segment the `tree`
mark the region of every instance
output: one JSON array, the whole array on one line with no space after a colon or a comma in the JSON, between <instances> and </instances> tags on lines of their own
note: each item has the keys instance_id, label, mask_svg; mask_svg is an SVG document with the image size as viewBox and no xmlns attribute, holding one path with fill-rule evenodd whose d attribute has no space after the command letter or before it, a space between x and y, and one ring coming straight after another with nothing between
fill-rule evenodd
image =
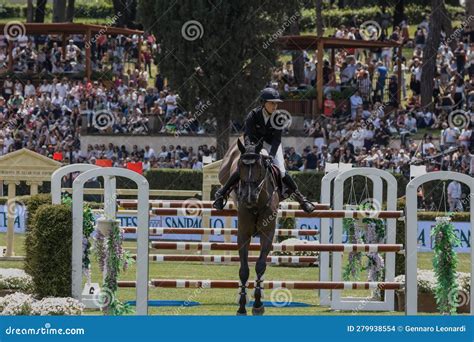
<instances>
[{"instance_id":1,"label":"tree","mask_svg":"<svg viewBox=\"0 0 474 342\"><path fill-rule=\"evenodd\" d=\"M293 70L296 84L299 85L304 82L305 78L304 67L305 67L303 51L299 50L295 50L291 52L292 56ZM292 35L300 35L299 21L298 18L295 22L291 23L289 33Z\"/></svg>"},{"instance_id":2,"label":"tree","mask_svg":"<svg viewBox=\"0 0 474 342\"><path fill-rule=\"evenodd\" d=\"M446 12L444 0L431 0L432 11L429 26L429 32L423 52L423 61L421 79L421 103L423 107L427 107L433 110L433 100L432 102L434 83L434 79L436 67L437 52L440 45L441 31L441 24L443 21L443 16Z\"/></svg>"},{"instance_id":3,"label":"tree","mask_svg":"<svg viewBox=\"0 0 474 342\"><path fill-rule=\"evenodd\" d=\"M316 0L316 30L318 38L323 36L323 22L322 13L323 7L322 0Z\"/></svg>"},{"instance_id":4,"label":"tree","mask_svg":"<svg viewBox=\"0 0 474 342\"><path fill-rule=\"evenodd\" d=\"M73 22L74 18L75 8L75 0L68 0L67 4L66 21L69 22Z\"/></svg>"},{"instance_id":5,"label":"tree","mask_svg":"<svg viewBox=\"0 0 474 342\"><path fill-rule=\"evenodd\" d=\"M29 23L33 22L33 15L34 11L33 4L33 0L28 0L27 3L27 10L26 21Z\"/></svg>"},{"instance_id":6,"label":"tree","mask_svg":"<svg viewBox=\"0 0 474 342\"><path fill-rule=\"evenodd\" d=\"M53 0L53 22L56 23L61 22L65 22L66 18L66 0Z\"/></svg>"},{"instance_id":7,"label":"tree","mask_svg":"<svg viewBox=\"0 0 474 342\"><path fill-rule=\"evenodd\" d=\"M450 38L448 37L454 37L454 33L452 25L452 18L450 18L449 12L448 12L446 7L442 6L440 10L441 10L442 14L441 28L444 32L446 36L448 41L447 42L450 47L453 51L457 48L457 44L458 40L463 38L460 35L458 39L448 39Z\"/></svg>"},{"instance_id":8,"label":"tree","mask_svg":"<svg viewBox=\"0 0 474 342\"><path fill-rule=\"evenodd\" d=\"M395 6L393 18L393 28L395 28L395 26L400 26L400 24L404 19L405 21L405 16L404 12L405 6L405 1L403 0L398 0Z\"/></svg>"},{"instance_id":9,"label":"tree","mask_svg":"<svg viewBox=\"0 0 474 342\"><path fill-rule=\"evenodd\" d=\"M465 0L467 5L466 8L466 19L468 22L467 29L466 27L466 32L474 32L474 20L469 20L468 18L474 17L474 1Z\"/></svg>"},{"instance_id":10,"label":"tree","mask_svg":"<svg viewBox=\"0 0 474 342\"><path fill-rule=\"evenodd\" d=\"M139 12L144 24L144 28L153 32L162 46L162 53L158 58L160 72L169 80L170 86L180 94L180 106L194 113L195 117L202 122L204 118L214 118L217 125L216 137L218 158L222 158L229 146L230 126L231 119L238 119L242 121L251 108L257 104L256 100L260 91L270 79L271 68L275 66L277 55L277 47L274 40L284 32L285 1L279 0L262 3L250 0L213 2L206 0L183 0L170 7L169 0L140 0ZM207 105L204 111L194 111L198 100Z\"/></svg>"},{"instance_id":11,"label":"tree","mask_svg":"<svg viewBox=\"0 0 474 342\"><path fill-rule=\"evenodd\" d=\"M287 34L296 36L300 35L300 30L301 8L304 7L304 1L296 0L289 0L285 7L287 11L286 18L285 22L288 22L289 26L287 30ZM304 82L305 78L305 74L304 70L305 64L304 58L303 51L299 50L291 51L293 67L293 71L296 84L299 85Z\"/></svg>"},{"instance_id":12,"label":"tree","mask_svg":"<svg viewBox=\"0 0 474 342\"><path fill-rule=\"evenodd\" d=\"M45 18L45 12L46 8L47 0L37 0L36 5L35 15L35 19L34 19L36 23L43 23Z\"/></svg>"},{"instance_id":13,"label":"tree","mask_svg":"<svg viewBox=\"0 0 474 342\"><path fill-rule=\"evenodd\" d=\"M115 26L133 28L134 26L134 22L136 17L137 1L135 0L113 0L112 3L113 3L114 13L117 18L119 19L115 22ZM149 13L146 13L145 16L149 16Z\"/></svg>"}]
</instances>

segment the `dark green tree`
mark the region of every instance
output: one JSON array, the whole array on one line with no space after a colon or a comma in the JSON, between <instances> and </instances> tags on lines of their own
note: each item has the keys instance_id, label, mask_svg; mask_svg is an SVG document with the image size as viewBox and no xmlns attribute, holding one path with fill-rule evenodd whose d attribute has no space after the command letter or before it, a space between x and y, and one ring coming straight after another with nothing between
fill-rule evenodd
<instances>
[{"instance_id":1,"label":"dark green tree","mask_svg":"<svg viewBox=\"0 0 474 342\"><path fill-rule=\"evenodd\" d=\"M437 52L441 42L441 38L442 24L445 23L444 17L449 18L445 5L445 0L431 0L431 5L432 11L429 24L429 32L423 52L423 62L421 78L421 84L423 85L421 88L421 103L423 107L428 107L431 111L434 107L433 100L433 95L434 79L436 67L436 60ZM445 33L446 31L449 35L451 32L445 28Z\"/></svg>"},{"instance_id":2,"label":"dark green tree","mask_svg":"<svg viewBox=\"0 0 474 342\"><path fill-rule=\"evenodd\" d=\"M38 23L43 23L45 18L45 12L46 8L47 0L38 0L36 1L35 18L35 22Z\"/></svg>"},{"instance_id":3,"label":"dark green tree","mask_svg":"<svg viewBox=\"0 0 474 342\"><path fill-rule=\"evenodd\" d=\"M117 17L117 21L115 22L115 26L121 27L136 28L134 23L136 15L137 4L137 0L112 0L113 7L114 9L114 13ZM149 13L144 15L150 15Z\"/></svg>"},{"instance_id":4,"label":"dark green tree","mask_svg":"<svg viewBox=\"0 0 474 342\"><path fill-rule=\"evenodd\" d=\"M201 122L206 118L214 118L217 124L217 148L219 159L224 155L229 145L230 125L232 119L242 119L256 103L259 92L270 80L271 68L275 65L278 47L274 41L288 28L288 15L284 1L259 2L248 0L236 1L184 0L171 4L166 0L140 0L139 5L139 16L145 29L154 33L162 49L161 55L156 56L161 74L168 79L170 85L179 95L181 99L180 105L186 110L194 112ZM205 110L196 110L197 99L206 104Z\"/></svg>"},{"instance_id":5,"label":"dark green tree","mask_svg":"<svg viewBox=\"0 0 474 342\"><path fill-rule=\"evenodd\" d=\"M67 4L66 17L66 21L69 22L73 22L74 18L75 10L75 0L68 0Z\"/></svg>"},{"instance_id":6,"label":"dark green tree","mask_svg":"<svg viewBox=\"0 0 474 342\"><path fill-rule=\"evenodd\" d=\"M66 16L66 10L67 4L66 0L53 0L53 16L52 20L54 23L58 23L65 22Z\"/></svg>"},{"instance_id":7,"label":"dark green tree","mask_svg":"<svg viewBox=\"0 0 474 342\"><path fill-rule=\"evenodd\" d=\"M394 7L393 24L393 28L395 28L395 26L400 26L400 24L405 18L404 9L405 11L405 0L398 0Z\"/></svg>"},{"instance_id":8,"label":"dark green tree","mask_svg":"<svg viewBox=\"0 0 474 342\"><path fill-rule=\"evenodd\" d=\"M26 20L26 22L30 23L33 22L33 15L34 11L33 0L28 0L27 3Z\"/></svg>"}]
</instances>

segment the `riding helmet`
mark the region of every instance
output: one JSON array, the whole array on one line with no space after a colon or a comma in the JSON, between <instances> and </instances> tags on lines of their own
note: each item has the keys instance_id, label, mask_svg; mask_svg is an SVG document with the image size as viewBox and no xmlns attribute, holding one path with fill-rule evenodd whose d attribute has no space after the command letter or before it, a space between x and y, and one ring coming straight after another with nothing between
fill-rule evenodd
<instances>
[{"instance_id":1,"label":"riding helmet","mask_svg":"<svg viewBox=\"0 0 474 342\"><path fill-rule=\"evenodd\" d=\"M268 87L268 88L263 89L260 94L260 99L263 103L266 102L283 102L280 98L279 92L273 88Z\"/></svg>"}]
</instances>

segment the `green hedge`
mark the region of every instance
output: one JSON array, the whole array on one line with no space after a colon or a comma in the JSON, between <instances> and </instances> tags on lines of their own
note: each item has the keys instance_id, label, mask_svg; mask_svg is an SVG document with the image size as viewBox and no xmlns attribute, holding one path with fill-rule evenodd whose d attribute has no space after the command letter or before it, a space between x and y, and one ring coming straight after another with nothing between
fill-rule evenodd
<instances>
[{"instance_id":1,"label":"green hedge","mask_svg":"<svg viewBox=\"0 0 474 342\"><path fill-rule=\"evenodd\" d=\"M203 178L202 171L186 169L158 169L145 172L144 176L148 181L151 189L178 190L202 190L202 180ZM124 189L136 188L135 182L122 178L118 178L117 183L117 188Z\"/></svg>"},{"instance_id":2,"label":"green hedge","mask_svg":"<svg viewBox=\"0 0 474 342\"><path fill-rule=\"evenodd\" d=\"M150 189L163 189L186 190L201 190L202 188L203 175L202 171L196 170L180 169L182 170L164 169L159 170L148 171L145 175L150 184Z\"/></svg>"},{"instance_id":3,"label":"green hedge","mask_svg":"<svg viewBox=\"0 0 474 342\"><path fill-rule=\"evenodd\" d=\"M29 228L26 236L25 243L28 246L25 263L27 272L33 277L34 289L39 298L54 296L57 297L71 297L71 271L72 249L72 212L70 207L66 205L57 205L45 204L38 208L32 220L32 224Z\"/></svg>"},{"instance_id":4,"label":"green hedge","mask_svg":"<svg viewBox=\"0 0 474 342\"><path fill-rule=\"evenodd\" d=\"M96 18L105 19L114 15L113 7L111 3L108 3L103 1L98 4L93 2L91 3L85 2L77 3L76 1L75 8L75 18ZM13 18L26 18L27 5L17 4L4 3L0 5L0 18L4 19ZM52 5L48 3L46 7L45 14L46 16L50 16L52 13Z\"/></svg>"},{"instance_id":5,"label":"green hedge","mask_svg":"<svg viewBox=\"0 0 474 342\"><path fill-rule=\"evenodd\" d=\"M75 17L94 18L102 18L104 19L108 17L112 17L114 14L113 6L111 3L107 3L103 2L99 5L93 3L80 3L75 5Z\"/></svg>"},{"instance_id":6,"label":"green hedge","mask_svg":"<svg viewBox=\"0 0 474 342\"><path fill-rule=\"evenodd\" d=\"M51 194L47 193L49 194L40 194L32 196L25 196L19 200L25 204L27 208L28 212L26 223L26 225L27 229L32 226L34 221L33 219L39 207L46 204L51 204L52 200ZM24 247L28 248L28 245Z\"/></svg>"},{"instance_id":7,"label":"green hedge","mask_svg":"<svg viewBox=\"0 0 474 342\"><path fill-rule=\"evenodd\" d=\"M15 18L26 17L26 5L14 4L2 3L4 4L0 4L0 18L4 19L5 18ZM51 12L50 7L49 9L48 8L50 14Z\"/></svg>"},{"instance_id":8,"label":"green hedge","mask_svg":"<svg viewBox=\"0 0 474 342\"><path fill-rule=\"evenodd\" d=\"M341 9L337 8L328 8L325 6L323 12L324 27L336 27L342 24L347 25L352 25L354 17L357 17L361 22L375 19L380 11L379 4L374 1L367 1L366 5L370 7L356 8L349 7ZM105 19L114 15L113 6L109 1L79 2L76 1L75 8L75 18L92 18ZM415 1L415 3L408 3L405 7L405 14L407 17L410 25L421 22L426 14L431 12L429 6L424 6ZM26 4L16 4L4 3L0 5L0 18L4 19L13 18L26 18ZM316 17L314 8L311 7L302 11L301 27L302 31L314 31ZM459 20L465 16L465 9L460 6L452 6L448 5L447 8L451 18ZM46 7L46 16L50 16L52 12L52 6L49 2ZM393 14L394 6L387 6L387 12Z\"/></svg>"},{"instance_id":9,"label":"green hedge","mask_svg":"<svg viewBox=\"0 0 474 342\"><path fill-rule=\"evenodd\" d=\"M302 193L306 195L311 201L320 201L321 183L324 173L320 172L315 173L311 172L305 172L291 171L290 173L299 187ZM353 191L357 195L356 201L360 202L361 198L365 191L366 178L362 176L355 176L353 183ZM398 186L397 197L400 197L404 195L407 181L402 175L395 174ZM351 190L352 182L349 180L344 183L344 199L345 203L348 203ZM371 188L371 183L369 179L368 185L369 191ZM384 186L384 192L386 190Z\"/></svg>"},{"instance_id":10,"label":"green hedge","mask_svg":"<svg viewBox=\"0 0 474 342\"><path fill-rule=\"evenodd\" d=\"M342 9L335 8L323 10L323 27L339 27L340 25L353 26L355 16L361 22L377 19L380 10L380 6L373 6L371 7L355 8L349 7ZM421 22L424 19L425 15L431 11L429 6L423 6L416 4L410 4L405 6L405 14L408 19L409 25L414 25ZM303 11L303 16L301 20L301 30L314 32L316 25L316 17L314 8L312 9ZM460 6L449 6L448 4L447 8L451 18L459 20L465 16L465 9ZM393 15L394 7L387 7L387 12Z\"/></svg>"}]
</instances>

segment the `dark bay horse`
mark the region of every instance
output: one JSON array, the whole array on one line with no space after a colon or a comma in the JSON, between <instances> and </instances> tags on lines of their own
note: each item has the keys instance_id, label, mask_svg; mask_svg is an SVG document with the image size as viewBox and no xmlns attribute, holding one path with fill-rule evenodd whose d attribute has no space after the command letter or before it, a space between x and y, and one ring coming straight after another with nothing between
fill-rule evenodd
<instances>
[{"instance_id":1,"label":"dark bay horse","mask_svg":"<svg viewBox=\"0 0 474 342\"><path fill-rule=\"evenodd\" d=\"M252 310L252 315L263 315L264 309L262 300L263 296L263 283L267 257L271 251L273 239L275 232L277 212L280 199L277 183L271 165L271 159L261 154L262 145L243 145L239 138L237 142L238 150L234 148L235 152L230 151L230 157L235 157L232 161L226 160L230 167L226 169L221 167L221 171L219 175L220 181L224 181L222 173L228 174L238 169L240 174L240 179L234 194L238 208L238 235L237 239L240 261L240 268L239 272L240 282L238 297L239 308L236 315L246 315L247 293L247 284L249 277L249 269L248 262L249 246L252 236L258 236L260 240L260 254L255 267L256 275L254 294L254 302Z\"/></svg>"}]
</instances>

